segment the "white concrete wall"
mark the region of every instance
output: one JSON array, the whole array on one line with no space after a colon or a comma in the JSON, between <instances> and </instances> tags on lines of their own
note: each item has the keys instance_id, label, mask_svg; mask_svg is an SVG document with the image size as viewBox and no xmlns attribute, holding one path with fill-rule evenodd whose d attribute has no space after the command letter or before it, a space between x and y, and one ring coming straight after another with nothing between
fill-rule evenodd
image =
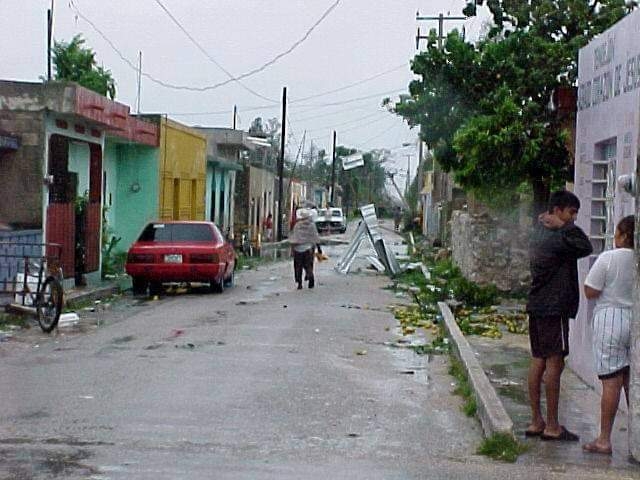
<instances>
[{"instance_id":1,"label":"white concrete wall","mask_svg":"<svg viewBox=\"0 0 640 480\"><path fill-rule=\"evenodd\" d=\"M635 203L633 197L620 189L616 181L618 176L635 172L637 161L640 103L640 11L635 11L589 43L579 54L579 80L576 140L575 191L582 203L577 222L592 240L595 255L579 261L579 278L582 285L590 267L601 250L611 248L613 232L618 221L624 216L635 213ZM570 367L584 379L599 389L600 384L594 372L591 342L592 335L591 320L593 306L582 293L581 305L575 322L571 323L570 350Z\"/></svg>"},{"instance_id":2,"label":"white concrete wall","mask_svg":"<svg viewBox=\"0 0 640 480\"><path fill-rule=\"evenodd\" d=\"M634 213L633 197L620 190L615 181L615 177L635 171L638 136L640 81L640 10L624 19L581 49L579 57L579 82L576 145L575 191L581 201L578 223L592 239L594 246L594 256L579 261L579 278L582 283L601 246L606 243L610 249L611 235L618 220L626 215ZM571 365L581 377L595 385L599 384L593 370L590 318L593 306L583 297L576 321L572 324L571 346ZM610 156L608 164L597 164L607 158L607 150ZM613 178L606 183L606 170ZM597 200L604 197L604 201Z\"/></svg>"}]
</instances>

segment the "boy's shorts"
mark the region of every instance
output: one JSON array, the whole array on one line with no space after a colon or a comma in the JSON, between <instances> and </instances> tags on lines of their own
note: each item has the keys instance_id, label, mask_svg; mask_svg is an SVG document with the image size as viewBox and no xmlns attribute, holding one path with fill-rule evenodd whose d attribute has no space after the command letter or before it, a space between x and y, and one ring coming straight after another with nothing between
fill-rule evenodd
<instances>
[{"instance_id":1,"label":"boy's shorts","mask_svg":"<svg viewBox=\"0 0 640 480\"><path fill-rule=\"evenodd\" d=\"M569 318L557 315L545 316L529 313L529 334L532 356L536 358L546 358L556 355L561 355L565 358L569 353Z\"/></svg>"}]
</instances>

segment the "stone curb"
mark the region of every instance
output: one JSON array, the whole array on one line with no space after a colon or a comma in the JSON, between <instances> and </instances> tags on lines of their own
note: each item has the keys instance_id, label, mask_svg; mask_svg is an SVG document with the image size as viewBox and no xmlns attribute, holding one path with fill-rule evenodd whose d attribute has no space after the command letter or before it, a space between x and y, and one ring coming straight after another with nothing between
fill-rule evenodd
<instances>
[{"instance_id":1,"label":"stone curb","mask_svg":"<svg viewBox=\"0 0 640 480\"><path fill-rule=\"evenodd\" d=\"M108 285L95 288L89 288L85 290L70 290L65 292L64 299L64 305L69 306L88 301L93 301L108 297L116 293L118 293L119 289L117 285Z\"/></svg>"},{"instance_id":2,"label":"stone curb","mask_svg":"<svg viewBox=\"0 0 640 480\"><path fill-rule=\"evenodd\" d=\"M448 305L443 302L437 302L444 319L445 327L452 341L454 352L462 364L476 397L478 415L484 432L487 437L497 433L513 435L513 423L502 403L477 359L468 342L457 325L455 318Z\"/></svg>"}]
</instances>

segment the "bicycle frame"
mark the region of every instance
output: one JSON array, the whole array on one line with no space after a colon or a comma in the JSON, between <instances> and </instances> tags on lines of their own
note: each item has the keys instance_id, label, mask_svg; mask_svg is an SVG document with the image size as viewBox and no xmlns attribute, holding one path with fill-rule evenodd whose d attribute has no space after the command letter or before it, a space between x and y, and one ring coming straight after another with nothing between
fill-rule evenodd
<instances>
[{"instance_id":1,"label":"bicycle frame","mask_svg":"<svg viewBox=\"0 0 640 480\"><path fill-rule=\"evenodd\" d=\"M24 313L35 314L43 331L50 332L57 324L62 307L63 300L62 271L59 261L62 247L58 244L48 243L39 244L16 242L0 242L0 294L11 296L7 306Z\"/></svg>"}]
</instances>

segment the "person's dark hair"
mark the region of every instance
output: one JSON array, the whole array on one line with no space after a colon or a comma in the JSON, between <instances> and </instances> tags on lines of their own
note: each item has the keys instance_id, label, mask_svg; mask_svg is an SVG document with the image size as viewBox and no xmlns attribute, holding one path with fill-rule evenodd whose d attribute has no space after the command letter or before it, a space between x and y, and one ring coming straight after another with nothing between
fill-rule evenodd
<instances>
[{"instance_id":1,"label":"person's dark hair","mask_svg":"<svg viewBox=\"0 0 640 480\"><path fill-rule=\"evenodd\" d=\"M552 193L549 200L548 205L548 212L552 213L554 208L557 207L562 210L568 207L580 208L580 202L577 196L571 192L566 190L559 190Z\"/></svg>"},{"instance_id":2,"label":"person's dark hair","mask_svg":"<svg viewBox=\"0 0 640 480\"><path fill-rule=\"evenodd\" d=\"M625 247L630 248L634 248L634 233L635 219L634 215L630 215L625 217L620 220L616 227L621 234L625 235L626 242L625 243Z\"/></svg>"}]
</instances>

